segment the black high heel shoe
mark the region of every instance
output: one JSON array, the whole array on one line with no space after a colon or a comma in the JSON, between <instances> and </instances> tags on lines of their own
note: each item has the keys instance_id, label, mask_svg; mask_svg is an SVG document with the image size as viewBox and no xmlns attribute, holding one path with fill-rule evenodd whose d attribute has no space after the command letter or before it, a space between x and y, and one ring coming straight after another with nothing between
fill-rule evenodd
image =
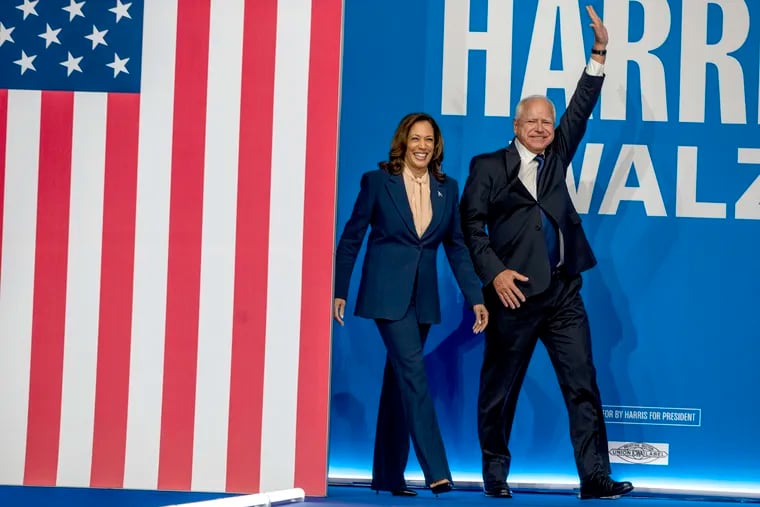
<instances>
[{"instance_id":1,"label":"black high heel shoe","mask_svg":"<svg viewBox=\"0 0 760 507\"><path fill-rule=\"evenodd\" d=\"M454 485L449 481L447 481L430 487L431 491L436 497L440 494L446 493L452 491Z\"/></svg>"},{"instance_id":2,"label":"black high heel shoe","mask_svg":"<svg viewBox=\"0 0 760 507\"><path fill-rule=\"evenodd\" d=\"M412 497L417 496L417 492L405 488L403 489L395 490L391 491L392 496L397 497Z\"/></svg>"},{"instance_id":3,"label":"black high heel shoe","mask_svg":"<svg viewBox=\"0 0 760 507\"><path fill-rule=\"evenodd\" d=\"M389 490L393 497L412 497L417 496L417 492L411 490L406 487L402 487L404 488L393 490ZM376 490L376 495L380 495L379 494L381 490Z\"/></svg>"}]
</instances>

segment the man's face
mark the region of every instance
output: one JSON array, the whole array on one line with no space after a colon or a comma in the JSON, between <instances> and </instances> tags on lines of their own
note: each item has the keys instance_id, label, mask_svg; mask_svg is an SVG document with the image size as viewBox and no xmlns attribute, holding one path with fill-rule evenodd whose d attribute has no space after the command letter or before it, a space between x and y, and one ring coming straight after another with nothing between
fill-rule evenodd
<instances>
[{"instance_id":1,"label":"man's face","mask_svg":"<svg viewBox=\"0 0 760 507\"><path fill-rule=\"evenodd\" d=\"M545 149L554 139L554 124L555 120L552 107L547 100L540 98L535 98L524 103L521 113L520 118L514 121L514 132L518 140L527 148L532 152L536 154L542 153Z\"/></svg>"}]
</instances>

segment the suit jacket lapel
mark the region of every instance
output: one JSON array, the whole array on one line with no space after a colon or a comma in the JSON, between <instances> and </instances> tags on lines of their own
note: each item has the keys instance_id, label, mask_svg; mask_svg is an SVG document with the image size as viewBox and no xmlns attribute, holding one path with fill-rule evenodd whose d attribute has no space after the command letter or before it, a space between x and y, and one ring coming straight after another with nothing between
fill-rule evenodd
<instances>
[{"instance_id":1,"label":"suit jacket lapel","mask_svg":"<svg viewBox=\"0 0 760 507\"><path fill-rule=\"evenodd\" d=\"M553 159L551 152L548 148L545 152L545 160L543 170L540 178L537 177L537 196L542 196L545 192L552 179L549 172L552 169L550 165Z\"/></svg>"},{"instance_id":2,"label":"suit jacket lapel","mask_svg":"<svg viewBox=\"0 0 760 507\"><path fill-rule=\"evenodd\" d=\"M518 151L514 144L511 144L505 151L505 158L506 174L508 185L513 186L515 190L522 193L529 198L534 199L519 177L519 172L521 164L521 159Z\"/></svg>"},{"instance_id":3,"label":"suit jacket lapel","mask_svg":"<svg viewBox=\"0 0 760 507\"><path fill-rule=\"evenodd\" d=\"M440 225L445 209L445 205L447 198L445 194L443 185L430 174L430 197L432 205L432 218L429 225L423 234L423 238L431 233Z\"/></svg>"},{"instance_id":4,"label":"suit jacket lapel","mask_svg":"<svg viewBox=\"0 0 760 507\"><path fill-rule=\"evenodd\" d=\"M389 175L389 179L387 180L386 187L393 202L401 218L414 237L418 237L414 224L412 214L403 179L402 175Z\"/></svg>"}]
</instances>

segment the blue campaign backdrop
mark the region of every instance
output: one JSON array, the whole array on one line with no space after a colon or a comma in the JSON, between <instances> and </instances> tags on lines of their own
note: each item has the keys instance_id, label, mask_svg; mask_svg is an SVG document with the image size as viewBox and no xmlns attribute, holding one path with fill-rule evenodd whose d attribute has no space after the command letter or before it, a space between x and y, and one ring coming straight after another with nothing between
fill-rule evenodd
<instances>
[{"instance_id":1,"label":"blue campaign backdrop","mask_svg":"<svg viewBox=\"0 0 760 507\"><path fill-rule=\"evenodd\" d=\"M611 31L604 91L569 173L568 185L600 264L584 275L583 293L591 321L594 352L604 404L615 476L655 490L681 490L760 495L760 375L756 364L760 355L760 317L757 289L760 278L760 130L758 126L760 2L736 0L590 1ZM360 176L385 158L398 119L410 111L427 111L439 120L445 140L444 171L464 185L471 156L505 146L512 138L511 112L521 95L547 93L561 114L588 57L593 38L586 13L577 0L345 0L337 223L341 232L358 193ZM472 316L441 256L442 324L434 326L425 350L429 379L455 481L479 481L480 459L476 428L476 400L483 337L471 335ZM385 352L373 322L352 316L362 256L354 271L345 327L334 326L329 474L332 479L370 476L375 422ZM510 481L536 485L577 483L563 401L545 350L538 346L520 397L511 446L514 459ZM421 477L412 452L407 478Z\"/></svg>"}]
</instances>

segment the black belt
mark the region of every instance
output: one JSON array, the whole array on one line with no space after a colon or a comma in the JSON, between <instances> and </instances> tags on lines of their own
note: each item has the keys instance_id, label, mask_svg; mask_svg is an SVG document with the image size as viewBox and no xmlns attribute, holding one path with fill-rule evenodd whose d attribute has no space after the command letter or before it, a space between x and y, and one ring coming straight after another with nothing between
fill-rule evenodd
<instances>
[{"instance_id":1,"label":"black belt","mask_svg":"<svg viewBox=\"0 0 760 507\"><path fill-rule=\"evenodd\" d=\"M552 278L556 278L563 277L567 275L567 271L564 265L563 265L556 267L551 270L551 276Z\"/></svg>"}]
</instances>

